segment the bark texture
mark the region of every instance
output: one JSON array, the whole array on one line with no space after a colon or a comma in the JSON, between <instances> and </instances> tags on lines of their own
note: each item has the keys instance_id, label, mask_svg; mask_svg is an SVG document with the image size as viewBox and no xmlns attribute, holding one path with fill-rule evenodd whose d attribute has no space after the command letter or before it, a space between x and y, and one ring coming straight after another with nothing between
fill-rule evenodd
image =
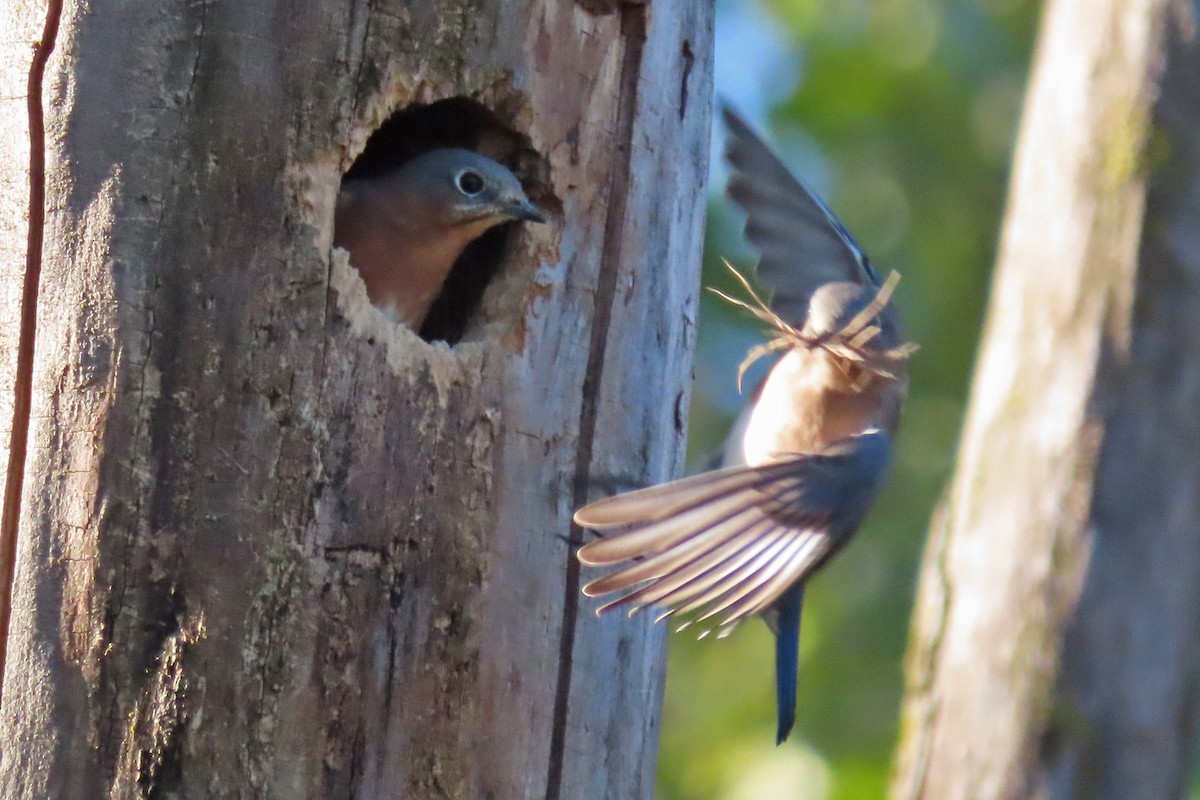
<instances>
[{"instance_id":1,"label":"bark texture","mask_svg":"<svg viewBox=\"0 0 1200 800\"><path fill-rule=\"evenodd\" d=\"M39 260L42 198L31 194L33 186L42 187L40 176L44 165L41 150L31 150L30 144L41 124L40 104L30 105L30 78L42 76L48 51L39 34L45 13L38 3L13 1L0 8L0 119L0 162L9 166L0 173L0 675L3 671L3 643L8 630L16 538L29 419L33 338L22 333L35 327L24 323L22 318L36 311L37 270L28 267ZM32 225L30 212L36 205L39 225ZM40 179L31 180L35 171Z\"/></svg>"},{"instance_id":2,"label":"bark texture","mask_svg":"<svg viewBox=\"0 0 1200 800\"><path fill-rule=\"evenodd\" d=\"M0 38L0 162L10 166L0 171L0 475L4 474L8 462L10 429L12 421L16 359L20 326L21 292L26 258L29 198L29 172L22 167L30 162L28 119L26 111L28 79L32 46L39 35L42 9L35 2L13 2L0 6L0 28L6 35Z\"/></svg>"},{"instance_id":3,"label":"bark texture","mask_svg":"<svg viewBox=\"0 0 1200 800\"><path fill-rule=\"evenodd\" d=\"M1021 134L995 284L954 481L934 523L923 567L908 662L908 684L893 789L895 798L1173 798L1183 796L1195 744L1200 628L1200 229L1200 47L1196 0L1051 1L1046 8Z\"/></svg>"},{"instance_id":4,"label":"bark texture","mask_svg":"<svg viewBox=\"0 0 1200 800\"><path fill-rule=\"evenodd\" d=\"M579 575L568 542L570 512L597 487L667 479L681 462L697 295L711 98L712 4L483 0L224 3L188 0L66 3L46 80L47 213L30 430L0 731L0 795L6 798L650 798L664 661L663 635L646 622L595 618L578 594ZM331 253L332 211L340 175L392 110L453 97L486 106L519 144L527 187L555 221L498 239L503 261L460 345L428 344L376 314L341 252Z\"/></svg>"}]
</instances>

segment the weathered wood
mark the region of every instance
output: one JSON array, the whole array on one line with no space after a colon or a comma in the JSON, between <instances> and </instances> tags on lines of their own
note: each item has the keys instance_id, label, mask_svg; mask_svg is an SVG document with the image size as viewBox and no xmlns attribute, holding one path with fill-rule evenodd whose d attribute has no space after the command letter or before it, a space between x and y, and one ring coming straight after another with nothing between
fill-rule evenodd
<instances>
[{"instance_id":1,"label":"weathered wood","mask_svg":"<svg viewBox=\"0 0 1200 800\"><path fill-rule=\"evenodd\" d=\"M6 35L0 38L0 162L10 166L0 172L0 477L7 471L10 428L12 423L15 370L20 325L21 289L23 283L27 243L29 196L29 171L23 167L29 164L29 139L26 90L33 44L38 38L40 18L36 3L30 2L5 3L0 9L0 28Z\"/></svg>"},{"instance_id":2,"label":"weathered wood","mask_svg":"<svg viewBox=\"0 0 1200 800\"><path fill-rule=\"evenodd\" d=\"M370 798L650 797L663 667L663 635L644 621L592 618L567 541L570 511L598 485L666 479L682 457L696 304L711 96L712 3L406 2L199 2L67 3L48 77L48 215L30 443L1 730L0 794L7 798L177 797ZM462 95L488 107L545 159L526 175L535 200L556 211L554 224L511 235L501 270L460 345L429 344L380 320L330 239L337 182L374 127L396 108Z\"/></svg>"},{"instance_id":3,"label":"weathered wood","mask_svg":"<svg viewBox=\"0 0 1200 800\"><path fill-rule=\"evenodd\" d=\"M1196 1L1049 2L1024 117L996 281L956 472L947 500L935 521L923 568L908 663L908 684L893 791L896 798L1166 798L1183 796L1195 737L1200 621L1200 417L1200 241L1196 236L1200 191L1200 48Z\"/></svg>"},{"instance_id":4,"label":"weathered wood","mask_svg":"<svg viewBox=\"0 0 1200 800\"><path fill-rule=\"evenodd\" d=\"M40 42L45 13L36 2L15 1L0 8L0 162L8 166L0 174L0 675L3 671L3 645L10 617L10 589L12 581L27 437L33 345L33 320L22 320L36 309L37 273L27 271L27 264L41 244L36 235L41 226L30 226L30 207L44 208L40 197L31 196L31 173L42 168L41 152L31 152L31 128L40 125L40 104L30 107L30 80L40 80L48 52Z\"/></svg>"}]
</instances>

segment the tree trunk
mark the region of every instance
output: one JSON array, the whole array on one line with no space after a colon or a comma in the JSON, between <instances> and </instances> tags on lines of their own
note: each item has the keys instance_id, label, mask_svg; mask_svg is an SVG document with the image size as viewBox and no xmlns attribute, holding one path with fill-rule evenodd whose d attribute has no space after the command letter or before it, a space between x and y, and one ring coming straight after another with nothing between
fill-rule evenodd
<instances>
[{"instance_id":1,"label":"tree trunk","mask_svg":"<svg viewBox=\"0 0 1200 800\"><path fill-rule=\"evenodd\" d=\"M30 143L34 136L41 138L40 104L29 105L31 75L41 76L41 69L31 69L33 61L43 65L49 51L36 44L44 15L34 2L14 2L0 6L0 162L8 166L0 174L0 285L6 288L0 295L0 518L0 674L3 666L3 643L7 636L19 511L30 410L30 378L36 322L22 323L23 308L35 312L42 225L30 223L30 207L43 208L41 193L45 182L31 180L33 173L42 174L41 151L31 152ZM37 186L38 196L31 196L31 187Z\"/></svg>"},{"instance_id":2,"label":"tree trunk","mask_svg":"<svg viewBox=\"0 0 1200 800\"><path fill-rule=\"evenodd\" d=\"M529 0L222 3L190 0L66 3L44 83L46 212L28 434L0 729L0 796L7 798L622 798L651 796L663 667L663 635L647 622L595 618L580 598L568 518L595 485L668 479L681 461L697 298L711 95L712 3ZM468 144L509 155L553 224L502 232L483 246L500 266L459 344L429 343L381 320L341 251L331 253L332 211L340 177L377 127L398 108L432 109L407 145ZM27 203L27 185L3 184L5 284L19 229L7 212ZM21 96L33 32L3 66L3 97ZM5 130L24 124L24 110L5 100ZM0 13L30 18L35 4L21 0ZM19 318L10 290L0 320Z\"/></svg>"},{"instance_id":3,"label":"tree trunk","mask_svg":"<svg viewBox=\"0 0 1200 800\"><path fill-rule=\"evenodd\" d=\"M1171 798L1183 796L1195 742L1200 628L1200 262L1200 47L1197 2L1052 0L1047 7L1022 129L996 281L955 477L933 527L920 582L893 796L897 798Z\"/></svg>"}]
</instances>

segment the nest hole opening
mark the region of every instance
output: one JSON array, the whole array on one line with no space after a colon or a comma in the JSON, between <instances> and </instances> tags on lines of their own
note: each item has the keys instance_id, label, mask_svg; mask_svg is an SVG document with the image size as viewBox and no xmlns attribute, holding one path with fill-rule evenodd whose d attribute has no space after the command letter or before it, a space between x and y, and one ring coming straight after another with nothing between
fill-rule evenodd
<instances>
[{"instance_id":1,"label":"nest hole opening","mask_svg":"<svg viewBox=\"0 0 1200 800\"><path fill-rule=\"evenodd\" d=\"M361 154L343 175L342 184L358 179L383 177L431 150L446 148L472 150L504 165L517 177L530 200L544 209L550 199L545 159L533 148L528 137L511 128L494 110L468 97L454 97L427 104L412 104L395 111L369 137ZM489 283L498 275L508 253L513 232L521 222L511 221L494 225L468 244L454 263L417 333L426 341L444 341L452 345L461 341L477 313Z\"/></svg>"}]
</instances>

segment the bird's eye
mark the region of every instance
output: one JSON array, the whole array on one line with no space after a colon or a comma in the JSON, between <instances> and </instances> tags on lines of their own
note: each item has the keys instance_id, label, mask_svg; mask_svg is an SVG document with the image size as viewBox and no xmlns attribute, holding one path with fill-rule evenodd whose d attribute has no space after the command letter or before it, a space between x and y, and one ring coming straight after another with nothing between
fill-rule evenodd
<instances>
[{"instance_id":1,"label":"bird's eye","mask_svg":"<svg viewBox=\"0 0 1200 800\"><path fill-rule=\"evenodd\" d=\"M470 196L474 196L480 193L484 187L484 182L481 176L476 172L469 170L465 170L457 175L456 180L456 187L464 194Z\"/></svg>"}]
</instances>

